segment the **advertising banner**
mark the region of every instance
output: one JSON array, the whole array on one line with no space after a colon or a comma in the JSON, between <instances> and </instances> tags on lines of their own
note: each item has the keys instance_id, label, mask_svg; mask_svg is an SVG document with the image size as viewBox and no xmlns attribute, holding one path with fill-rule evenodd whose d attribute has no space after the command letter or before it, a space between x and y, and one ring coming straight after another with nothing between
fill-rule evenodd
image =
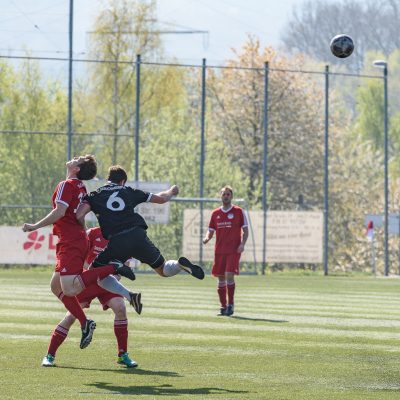
<instances>
[{"instance_id":1,"label":"advertising banner","mask_svg":"<svg viewBox=\"0 0 400 400\"><path fill-rule=\"evenodd\" d=\"M266 262L277 263L322 263L323 257L323 212L297 211L268 211L267 216L266 243ZM263 211L251 211L247 213L249 224L249 237L240 261L251 262L261 262L263 245ZM199 260L200 232L200 211L195 209L185 209L184 214L183 237L183 254L194 260ZM215 234L213 239L207 245L203 245L203 261L213 261L214 254ZM212 210L204 210L204 217L203 236L206 233Z\"/></svg>"},{"instance_id":2,"label":"advertising banner","mask_svg":"<svg viewBox=\"0 0 400 400\"><path fill-rule=\"evenodd\" d=\"M44 265L55 264L55 251L58 238L52 234L52 229L48 227L31 232L23 232L21 227L14 227L0 226L0 264L35 264Z\"/></svg>"}]
</instances>

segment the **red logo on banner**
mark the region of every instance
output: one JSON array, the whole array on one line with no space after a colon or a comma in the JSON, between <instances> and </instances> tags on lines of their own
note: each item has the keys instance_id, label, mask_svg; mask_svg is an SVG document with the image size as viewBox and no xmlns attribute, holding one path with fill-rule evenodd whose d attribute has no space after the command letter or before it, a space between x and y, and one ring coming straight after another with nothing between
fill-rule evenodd
<instances>
[{"instance_id":1,"label":"red logo on banner","mask_svg":"<svg viewBox=\"0 0 400 400\"><path fill-rule=\"evenodd\" d=\"M26 241L23 245L23 249L26 250L32 249L36 250L40 248L42 245L41 241L42 242L44 241L45 237L44 235L39 235L37 231L33 231L28 234L28 241Z\"/></svg>"}]
</instances>

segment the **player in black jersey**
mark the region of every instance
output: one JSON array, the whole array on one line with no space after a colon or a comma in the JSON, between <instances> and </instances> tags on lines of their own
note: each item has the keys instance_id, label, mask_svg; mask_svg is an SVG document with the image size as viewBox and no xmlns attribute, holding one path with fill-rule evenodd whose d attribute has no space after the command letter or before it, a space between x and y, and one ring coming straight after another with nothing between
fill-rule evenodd
<instances>
[{"instance_id":1,"label":"player in black jersey","mask_svg":"<svg viewBox=\"0 0 400 400\"><path fill-rule=\"evenodd\" d=\"M155 194L125 186L127 175L124 169L118 165L109 167L108 180L107 184L88 194L82 199L82 203L78 208L76 215L79 221L83 224L86 213L93 211L97 218L103 235L109 242L107 247L94 260L92 266L97 267L107 265L112 261L117 260L122 263L133 257L151 266L160 276L169 277L177 274L183 270L199 279L204 279L204 272L200 266L193 264L185 257L181 257L177 260L170 260L166 261L160 251L147 236L147 225L142 216L135 212L135 208L138 204L146 202L164 204L179 193L178 187L174 184L169 190Z\"/></svg>"}]
</instances>

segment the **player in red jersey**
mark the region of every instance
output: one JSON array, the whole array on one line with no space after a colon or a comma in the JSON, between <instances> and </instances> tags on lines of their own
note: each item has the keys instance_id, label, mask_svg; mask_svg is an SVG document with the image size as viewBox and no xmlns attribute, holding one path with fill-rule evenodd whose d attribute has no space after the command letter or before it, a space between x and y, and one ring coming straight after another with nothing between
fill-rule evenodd
<instances>
[{"instance_id":1,"label":"player in red jersey","mask_svg":"<svg viewBox=\"0 0 400 400\"><path fill-rule=\"evenodd\" d=\"M53 210L41 220L33 224L24 223L23 232L33 231L42 227L53 224L53 233L58 236L59 241L56 247L56 254L57 264L51 280L51 291L63 302L64 306L81 322L82 336L80 345L82 349L89 345L96 325L94 321L87 319L76 297L85 287L117 271L122 275L135 279L133 272L130 268L118 263L83 272L83 266L88 247L88 243L84 227L76 218L76 211L81 199L86 193L86 189L82 181L94 178L97 172L97 164L93 155L86 155L73 158L66 163L67 173L66 180L60 182L57 186L52 197Z\"/></svg>"},{"instance_id":2,"label":"player in red jersey","mask_svg":"<svg viewBox=\"0 0 400 400\"><path fill-rule=\"evenodd\" d=\"M225 186L220 191L222 203L222 207L213 210L209 224L209 228L202 242L205 244L211 239L216 231L216 239L214 263L212 269L212 274L218 278L218 293L221 306L220 315L226 315L231 316L234 312L234 304L235 282L234 276L239 274L239 265L241 254L244 250L245 244L248 237L248 225L246 216L242 208L236 205L232 205L233 191L231 187Z\"/></svg>"},{"instance_id":3,"label":"player in red jersey","mask_svg":"<svg viewBox=\"0 0 400 400\"><path fill-rule=\"evenodd\" d=\"M124 286L120 283L114 275L110 275L105 278L98 282L97 282L100 287L112 293L118 294L126 298L138 314L140 314L142 309L141 298L141 293L135 293L131 292ZM87 230L87 235L89 242L89 251L85 263L85 267L88 268L99 254L106 249L109 241L103 237L100 227L95 227ZM129 265L129 260L127 260L126 265Z\"/></svg>"},{"instance_id":4,"label":"player in red jersey","mask_svg":"<svg viewBox=\"0 0 400 400\"><path fill-rule=\"evenodd\" d=\"M79 302L82 308L89 308L92 300L97 297L102 305L104 310L111 308L115 314L114 325L114 332L117 340L118 352L118 358L117 362L130 368L138 365L135 361L130 358L127 351L128 341L128 322L125 304L122 296L105 290L97 284L92 284L77 296ZM55 366L55 357L58 349L67 337L70 328L77 319L68 311L63 320L59 322L52 334L47 353L42 362L42 366L48 367ZM85 263L85 269L89 266L97 255L106 248L108 241L102 237L100 228L96 227L88 230L87 233L89 241L89 249ZM131 295L139 295L139 306L135 307L136 311L141 314L140 293Z\"/></svg>"}]
</instances>

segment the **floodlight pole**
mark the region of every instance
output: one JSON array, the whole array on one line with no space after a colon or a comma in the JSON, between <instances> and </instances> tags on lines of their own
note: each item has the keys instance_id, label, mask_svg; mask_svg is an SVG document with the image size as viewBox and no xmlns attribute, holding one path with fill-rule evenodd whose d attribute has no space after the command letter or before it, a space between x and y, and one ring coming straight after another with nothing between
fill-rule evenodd
<instances>
[{"instance_id":1,"label":"floodlight pole","mask_svg":"<svg viewBox=\"0 0 400 400\"><path fill-rule=\"evenodd\" d=\"M325 118L324 141L324 184L324 276L328 275L329 247L328 248L329 240L329 67L327 64L325 67Z\"/></svg>"},{"instance_id":2,"label":"floodlight pole","mask_svg":"<svg viewBox=\"0 0 400 400\"><path fill-rule=\"evenodd\" d=\"M141 90L140 92L141 79L140 75L141 69L141 56L139 53L136 57L136 109L135 114L136 112L135 129L135 181L139 183L139 144L140 122L140 96Z\"/></svg>"},{"instance_id":3,"label":"floodlight pole","mask_svg":"<svg viewBox=\"0 0 400 400\"><path fill-rule=\"evenodd\" d=\"M389 255L389 202L388 167L388 122L389 124L388 117L388 65L386 61L382 60L376 60L373 62L373 66L379 68L383 68L384 97L384 248L385 252L384 267L384 275L387 276L389 275L389 262L390 264Z\"/></svg>"},{"instance_id":4,"label":"floodlight pole","mask_svg":"<svg viewBox=\"0 0 400 400\"><path fill-rule=\"evenodd\" d=\"M200 152L200 175L199 194L200 198L204 198L204 175L205 153L205 123L206 101L206 59L203 57L202 64L201 89L201 133ZM203 236L204 214L204 205L202 201L200 203L200 227L199 231L200 235L199 250L199 261L202 265L203 257Z\"/></svg>"},{"instance_id":5,"label":"floodlight pole","mask_svg":"<svg viewBox=\"0 0 400 400\"><path fill-rule=\"evenodd\" d=\"M385 276L389 276L389 234L388 230L389 222L389 198L388 175L388 83L388 72L387 63L386 63L383 70L384 80L384 193L384 211L385 215L384 226L385 256Z\"/></svg>"},{"instance_id":6,"label":"floodlight pole","mask_svg":"<svg viewBox=\"0 0 400 400\"><path fill-rule=\"evenodd\" d=\"M68 72L68 102L67 125L67 160L70 160L72 157L72 143L73 127L72 100L73 92L72 88L73 72L73 0L70 0L69 5L69 54L68 65L69 63Z\"/></svg>"}]
</instances>

